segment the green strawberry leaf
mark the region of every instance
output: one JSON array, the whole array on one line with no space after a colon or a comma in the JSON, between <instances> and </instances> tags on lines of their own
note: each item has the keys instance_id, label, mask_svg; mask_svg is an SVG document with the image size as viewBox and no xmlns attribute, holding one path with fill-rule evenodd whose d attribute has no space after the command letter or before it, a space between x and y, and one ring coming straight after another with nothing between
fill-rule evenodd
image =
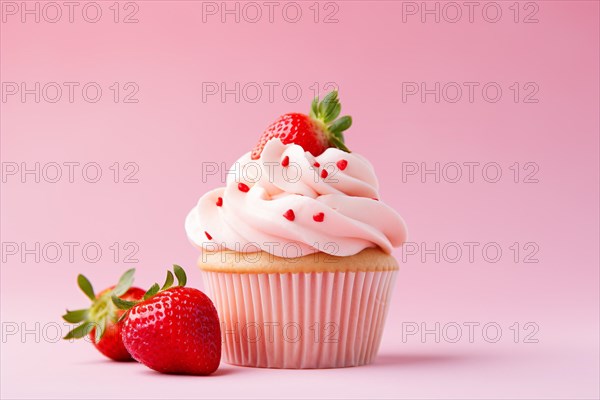
<instances>
[{"instance_id":1,"label":"green strawberry leaf","mask_svg":"<svg viewBox=\"0 0 600 400\"><path fill-rule=\"evenodd\" d=\"M174 277L171 271L167 271L167 274L166 279L162 287L161 286L161 290L163 290L167 289L171 287L174 281Z\"/></svg>"},{"instance_id":2,"label":"green strawberry leaf","mask_svg":"<svg viewBox=\"0 0 600 400\"><path fill-rule=\"evenodd\" d=\"M323 122L328 123L335 120L339 115L341 111L341 105L340 103L336 103L325 115L323 119Z\"/></svg>"},{"instance_id":3,"label":"green strawberry leaf","mask_svg":"<svg viewBox=\"0 0 600 400\"><path fill-rule=\"evenodd\" d=\"M69 332L67 334L63 339L69 340L70 339L78 339L87 336L92 329L93 329L95 324L91 322L86 322L78 326Z\"/></svg>"},{"instance_id":4,"label":"green strawberry leaf","mask_svg":"<svg viewBox=\"0 0 600 400\"><path fill-rule=\"evenodd\" d=\"M332 144L337 148L338 148L343 151L350 153L351 151L346 147L345 143L336 136L331 136L329 139Z\"/></svg>"},{"instance_id":5,"label":"green strawberry leaf","mask_svg":"<svg viewBox=\"0 0 600 400\"><path fill-rule=\"evenodd\" d=\"M319 98L317 95L313 100L311 104L311 109L309 114L311 118L316 119L318 119L318 114Z\"/></svg>"},{"instance_id":6,"label":"green strawberry leaf","mask_svg":"<svg viewBox=\"0 0 600 400\"><path fill-rule=\"evenodd\" d=\"M96 299L93 288L90 282L86 277L81 274L79 274L77 280L79 288L80 288L87 297L93 301L97 300Z\"/></svg>"},{"instance_id":7,"label":"green strawberry leaf","mask_svg":"<svg viewBox=\"0 0 600 400\"><path fill-rule=\"evenodd\" d=\"M101 340L105 332L106 328L107 321L106 318L102 318L96 325L95 323L96 328L95 335L95 340L96 344Z\"/></svg>"},{"instance_id":8,"label":"green strawberry leaf","mask_svg":"<svg viewBox=\"0 0 600 400\"><path fill-rule=\"evenodd\" d=\"M329 131L333 133L334 134L342 132L348 129L352 124L352 118L349 116L343 116L330 124L328 127Z\"/></svg>"},{"instance_id":9,"label":"green strawberry leaf","mask_svg":"<svg viewBox=\"0 0 600 400\"><path fill-rule=\"evenodd\" d=\"M83 321L87 319L89 309L81 309L79 310L68 311L62 317L66 322L73 323L78 323Z\"/></svg>"},{"instance_id":10,"label":"green strawberry leaf","mask_svg":"<svg viewBox=\"0 0 600 400\"><path fill-rule=\"evenodd\" d=\"M144 300L146 300L150 298L159 292L160 288L158 284L156 283L151 286L151 287L144 295Z\"/></svg>"},{"instance_id":11,"label":"green strawberry leaf","mask_svg":"<svg viewBox=\"0 0 600 400\"><path fill-rule=\"evenodd\" d=\"M175 276L177 277L178 282L178 286L185 286L187 282L187 277L185 272L181 266L177 265L173 265L174 269Z\"/></svg>"},{"instance_id":12,"label":"green strawberry leaf","mask_svg":"<svg viewBox=\"0 0 600 400\"><path fill-rule=\"evenodd\" d=\"M137 302L124 300L118 297L113 294L111 297L112 300L114 305L118 308L123 310L127 310L139 303Z\"/></svg>"},{"instance_id":13,"label":"green strawberry leaf","mask_svg":"<svg viewBox=\"0 0 600 400\"><path fill-rule=\"evenodd\" d=\"M118 283L114 289L113 288L113 293L117 296L121 296L127 292L132 285L134 281L135 267L126 271L120 278Z\"/></svg>"},{"instance_id":14,"label":"green strawberry leaf","mask_svg":"<svg viewBox=\"0 0 600 400\"><path fill-rule=\"evenodd\" d=\"M330 113L335 106L338 102L337 98L338 94L337 90L333 90L325 96L323 100L319 105L318 110L320 118L324 119L325 116Z\"/></svg>"}]
</instances>

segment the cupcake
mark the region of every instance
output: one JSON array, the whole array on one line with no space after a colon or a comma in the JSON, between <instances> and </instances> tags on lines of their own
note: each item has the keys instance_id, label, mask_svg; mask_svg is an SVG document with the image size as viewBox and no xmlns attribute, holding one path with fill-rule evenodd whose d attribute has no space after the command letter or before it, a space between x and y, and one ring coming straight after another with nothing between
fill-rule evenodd
<instances>
[{"instance_id":1,"label":"cupcake","mask_svg":"<svg viewBox=\"0 0 600 400\"><path fill-rule=\"evenodd\" d=\"M226 186L206 193L186 217L185 227L189 240L202 251L198 263L210 296L216 306L221 322L224 361L235 365L275 368L333 368L370 364L377 354L399 264L391 255L391 250L405 242L406 229L402 218L379 198L378 182L372 166L364 157L349 151L344 142L343 131L351 126L350 116L338 117L341 108L336 92L331 92L322 101L314 100L309 114L285 114L266 129L254 150L242 156L229 171Z\"/></svg>"}]
</instances>

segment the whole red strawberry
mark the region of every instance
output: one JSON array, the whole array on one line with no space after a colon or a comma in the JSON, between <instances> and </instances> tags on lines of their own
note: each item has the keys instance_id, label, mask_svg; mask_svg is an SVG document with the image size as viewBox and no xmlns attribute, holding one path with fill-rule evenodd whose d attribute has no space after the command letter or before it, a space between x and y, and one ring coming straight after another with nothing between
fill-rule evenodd
<instances>
[{"instance_id":1,"label":"whole red strawberry","mask_svg":"<svg viewBox=\"0 0 600 400\"><path fill-rule=\"evenodd\" d=\"M219 319L214 305L206 295L197 289L184 287L186 280L185 273L181 267L174 265L174 272L178 279L178 286L170 288L173 282L173 275L168 272L166 281L161 291L158 284L152 285L141 302L128 302L113 296L114 303L119 307L128 310L124 318L122 336L125 347L134 358L150 368L163 373L201 375L210 374L218 368L221 356L221 339Z\"/></svg>"},{"instance_id":2,"label":"whole red strawberry","mask_svg":"<svg viewBox=\"0 0 600 400\"><path fill-rule=\"evenodd\" d=\"M80 274L78 278L78 284L80 288L92 302L91 308L69 311L63 316L64 320L71 323L79 323L79 325L68 333L64 339L77 339L89 335L94 345L102 354L116 361L133 361L132 357L126 350L121 337L122 323L119 319L124 312L113 305L111 297L116 294L126 300L133 301L140 300L144 295L144 290L132 286L135 269L131 269L122 275L117 285L108 288L95 295L91 284L87 278Z\"/></svg>"},{"instance_id":3,"label":"whole red strawberry","mask_svg":"<svg viewBox=\"0 0 600 400\"><path fill-rule=\"evenodd\" d=\"M315 98L312 103L310 114L291 113L282 115L263 132L259 141L252 151L251 158L258 159L268 141L274 138L278 138L285 144L293 143L301 146L304 150L309 152L315 157L321 154L329 147L336 147L349 153L349 149L345 146L343 132L351 126L352 120L350 116L344 116L337 119L341 111L341 104L339 103L337 91L332 91L324 97L323 101L319 102L319 97Z\"/></svg>"}]
</instances>

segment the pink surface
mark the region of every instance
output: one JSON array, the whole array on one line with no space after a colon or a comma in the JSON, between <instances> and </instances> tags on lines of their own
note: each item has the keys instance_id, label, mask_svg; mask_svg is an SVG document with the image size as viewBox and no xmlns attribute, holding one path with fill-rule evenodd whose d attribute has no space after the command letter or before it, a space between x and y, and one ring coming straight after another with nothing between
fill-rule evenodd
<instances>
[{"instance_id":1,"label":"pink surface","mask_svg":"<svg viewBox=\"0 0 600 400\"><path fill-rule=\"evenodd\" d=\"M312 2L298 2L303 15L293 24L294 10L279 3L270 22L266 5L259 20L248 6L237 23L233 14L219 14L221 3L140 1L120 5L116 24L113 2L97 2L102 10L98 23L87 22L81 15L86 3L80 3L70 23L67 6L55 24L56 9L40 9L40 23L35 22L35 15L21 14L21 2L1 2L1 394L3 398L70 397L193 398L193 397L599 398L598 125L599 5L595 1L497 2L502 13L497 23L494 5L478 2L470 23L468 8L462 7L460 20L452 24L457 11L443 2L428 2L429 10L438 5L441 15L424 14L422 2L369 1L320 3L317 23ZM354 125L346 136L350 148L371 160L380 179L382 199L401 213L409 228L409 244L395 253L401 265L379 356L372 367L306 371L248 369L225 365L211 378L162 376L136 364L114 364L102 359L89 344L58 341L59 317L65 308L85 306L85 297L75 289L76 273L85 273L99 289L110 284L128 267L138 266L138 283L144 287L162 278L166 268L176 262L188 267L189 285L203 287L200 272L194 268L197 251L187 241L183 226L185 215L203 193L223 184L219 174L202 177L209 165L222 169L254 145L260 133L281 112L307 111L315 82L322 92L329 81L339 85L344 111L354 117ZM33 90L40 81L39 103L31 92L21 99L21 83ZM19 173L40 163L39 184L34 173ZM221 83L239 93L221 95ZM89 5L84 16L90 21L96 17ZM103 91L95 103L97 86Z\"/></svg>"}]
</instances>

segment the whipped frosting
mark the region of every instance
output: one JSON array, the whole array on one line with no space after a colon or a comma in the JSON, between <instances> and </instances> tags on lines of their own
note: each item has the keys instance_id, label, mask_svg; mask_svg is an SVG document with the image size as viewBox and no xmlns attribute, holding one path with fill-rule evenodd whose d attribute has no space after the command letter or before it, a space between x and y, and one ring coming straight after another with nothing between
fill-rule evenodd
<instances>
[{"instance_id":1,"label":"whipped frosting","mask_svg":"<svg viewBox=\"0 0 600 400\"><path fill-rule=\"evenodd\" d=\"M184 224L188 238L195 246L212 251L228 249L244 253L256 252L261 250L279 257L298 257L318 252L339 256L349 256L371 247L379 247L387 253L391 253L393 247L400 246L406 240L406 228L403 219L391 208L379 200L378 182L372 166L365 158L355 153L348 153L336 148L329 148L317 158L296 144L284 144L278 139L273 139L266 144L259 159L252 161L250 152L241 157L228 172L226 186L206 193L189 213Z\"/></svg>"}]
</instances>

